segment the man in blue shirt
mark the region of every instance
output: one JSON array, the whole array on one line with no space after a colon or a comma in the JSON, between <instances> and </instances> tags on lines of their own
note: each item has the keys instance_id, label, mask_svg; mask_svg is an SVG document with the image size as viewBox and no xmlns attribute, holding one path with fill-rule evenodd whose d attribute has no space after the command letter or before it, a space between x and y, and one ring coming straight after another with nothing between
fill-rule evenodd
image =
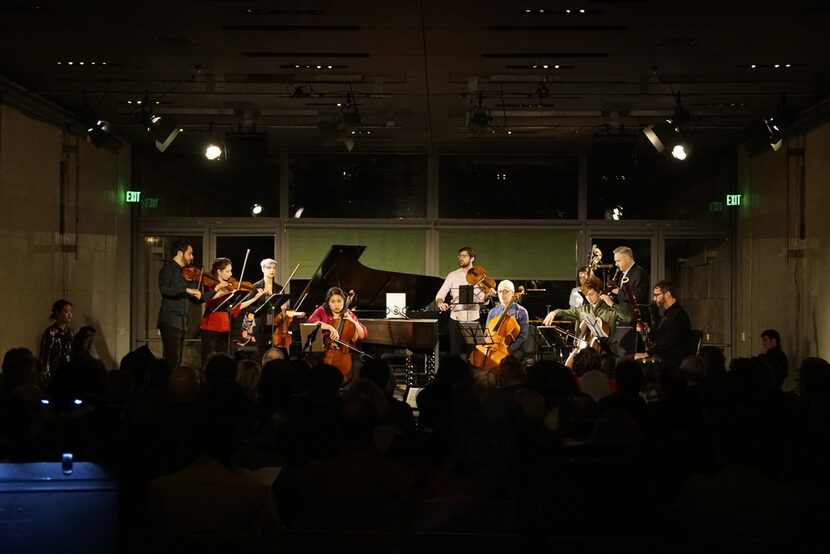
<instances>
[{"instance_id":1,"label":"man in blue shirt","mask_svg":"<svg viewBox=\"0 0 830 554\"><path fill-rule=\"evenodd\" d=\"M526 309L518 303L513 302L515 291L514 284L508 280L504 280L499 283L497 289L499 300L499 304L489 311L487 318L487 326L489 327L491 320L498 318L504 313L507 307L507 314L515 318L520 327L520 332L515 341L508 346L509 353L517 359L522 360L524 356L522 348L528 336L529 317Z\"/></svg>"}]
</instances>

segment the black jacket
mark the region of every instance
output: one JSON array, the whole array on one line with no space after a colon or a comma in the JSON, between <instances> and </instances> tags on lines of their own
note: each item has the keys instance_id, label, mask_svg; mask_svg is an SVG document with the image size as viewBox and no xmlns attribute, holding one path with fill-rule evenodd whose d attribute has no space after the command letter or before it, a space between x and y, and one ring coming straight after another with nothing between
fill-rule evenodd
<instances>
[{"instance_id":1,"label":"black jacket","mask_svg":"<svg viewBox=\"0 0 830 554\"><path fill-rule=\"evenodd\" d=\"M692 353L690 341L691 322L686 311L677 302L664 312L654 332L654 348L651 354L659 357L670 366L677 368L684 357Z\"/></svg>"},{"instance_id":2,"label":"black jacket","mask_svg":"<svg viewBox=\"0 0 830 554\"><path fill-rule=\"evenodd\" d=\"M650 300L649 273L640 265L634 263L629 270L627 274L628 284L633 292L636 299L636 304L643 305L648 304ZM620 282L619 291L616 299L623 307L629 309L634 302L629 298L625 288Z\"/></svg>"},{"instance_id":3,"label":"black jacket","mask_svg":"<svg viewBox=\"0 0 830 554\"><path fill-rule=\"evenodd\" d=\"M190 286L181 273L182 268L171 259L167 259L159 272L158 279L159 290L162 297L158 318L158 324L163 323L178 329L186 330L187 314L189 303L199 303L200 301L187 294L185 290Z\"/></svg>"}]
</instances>

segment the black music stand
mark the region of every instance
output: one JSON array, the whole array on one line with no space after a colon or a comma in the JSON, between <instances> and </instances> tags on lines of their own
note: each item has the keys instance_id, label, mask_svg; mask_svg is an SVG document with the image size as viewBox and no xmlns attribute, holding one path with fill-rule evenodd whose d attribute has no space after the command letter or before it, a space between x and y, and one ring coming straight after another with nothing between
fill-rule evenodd
<instances>
[{"instance_id":1,"label":"black music stand","mask_svg":"<svg viewBox=\"0 0 830 554\"><path fill-rule=\"evenodd\" d=\"M458 322L461 330L461 333L467 345L474 347L477 345L492 345L494 342L488 328L482 328L478 322Z\"/></svg>"},{"instance_id":2,"label":"black music stand","mask_svg":"<svg viewBox=\"0 0 830 554\"><path fill-rule=\"evenodd\" d=\"M562 336L563 330L555 325L547 326L541 325L536 327L538 334L538 345L541 359L551 359L546 354L552 354L554 360L562 362L567 357L565 353L567 352L568 348Z\"/></svg>"},{"instance_id":3,"label":"black music stand","mask_svg":"<svg viewBox=\"0 0 830 554\"><path fill-rule=\"evenodd\" d=\"M233 341L232 337L233 333L233 312L237 305L245 300L250 295L250 291L234 290L223 299L210 313L214 313L220 310L224 310L227 311L229 320L229 327L227 343L227 354L233 358L232 347Z\"/></svg>"}]
</instances>

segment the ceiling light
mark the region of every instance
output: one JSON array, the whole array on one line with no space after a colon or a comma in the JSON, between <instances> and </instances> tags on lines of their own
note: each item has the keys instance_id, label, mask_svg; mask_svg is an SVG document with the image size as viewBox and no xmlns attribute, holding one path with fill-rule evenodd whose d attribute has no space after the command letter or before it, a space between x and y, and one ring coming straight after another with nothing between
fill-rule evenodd
<instances>
[{"instance_id":1,"label":"ceiling light","mask_svg":"<svg viewBox=\"0 0 830 554\"><path fill-rule=\"evenodd\" d=\"M783 130L781 125L777 119L773 117L768 118L763 120L769 134L768 141L772 150L777 152L781 147L783 143Z\"/></svg>"},{"instance_id":2,"label":"ceiling light","mask_svg":"<svg viewBox=\"0 0 830 554\"><path fill-rule=\"evenodd\" d=\"M691 152L689 145L684 141L681 140L673 145L671 152L672 157L680 161L687 159Z\"/></svg>"},{"instance_id":3,"label":"ceiling light","mask_svg":"<svg viewBox=\"0 0 830 554\"><path fill-rule=\"evenodd\" d=\"M256 203L251 207L251 213L254 217L258 216L263 213L263 208L260 204Z\"/></svg>"},{"instance_id":4,"label":"ceiling light","mask_svg":"<svg viewBox=\"0 0 830 554\"><path fill-rule=\"evenodd\" d=\"M221 146L215 143L211 142L205 146L204 155L206 159L211 161L215 161L219 160L222 156L223 150Z\"/></svg>"}]
</instances>

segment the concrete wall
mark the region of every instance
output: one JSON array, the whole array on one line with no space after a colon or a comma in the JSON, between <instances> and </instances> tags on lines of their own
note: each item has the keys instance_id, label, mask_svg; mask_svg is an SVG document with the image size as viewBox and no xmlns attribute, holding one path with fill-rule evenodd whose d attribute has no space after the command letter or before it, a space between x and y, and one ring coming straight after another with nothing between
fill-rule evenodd
<instances>
[{"instance_id":1,"label":"concrete wall","mask_svg":"<svg viewBox=\"0 0 830 554\"><path fill-rule=\"evenodd\" d=\"M50 323L48 317L53 301L62 297L71 301L75 308L74 329L87 324L98 328L95 350L109 368L129 350L130 300L130 210L124 203L124 191L130 184L130 148L126 145L117 152L95 148L84 140L65 133L57 126L30 117L3 103L0 108L0 266L4 269L0 287L3 308L0 320L0 354L17 345L37 351L40 334Z\"/></svg>"},{"instance_id":2,"label":"concrete wall","mask_svg":"<svg viewBox=\"0 0 830 554\"><path fill-rule=\"evenodd\" d=\"M787 140L779 152L769 152L760 156L739 155L739 189L746 202L739 213L737 234L738 254L737 282L738 306L736 355L753 355L759 351L760 332L768 327L778 329L782 336L782 346L789 356L791 368L808 356L830 357L830 311L827 307L830 296L830 232L830 193L827 188L830 177L830 124Z\"/></svg>"}]
</instances>

